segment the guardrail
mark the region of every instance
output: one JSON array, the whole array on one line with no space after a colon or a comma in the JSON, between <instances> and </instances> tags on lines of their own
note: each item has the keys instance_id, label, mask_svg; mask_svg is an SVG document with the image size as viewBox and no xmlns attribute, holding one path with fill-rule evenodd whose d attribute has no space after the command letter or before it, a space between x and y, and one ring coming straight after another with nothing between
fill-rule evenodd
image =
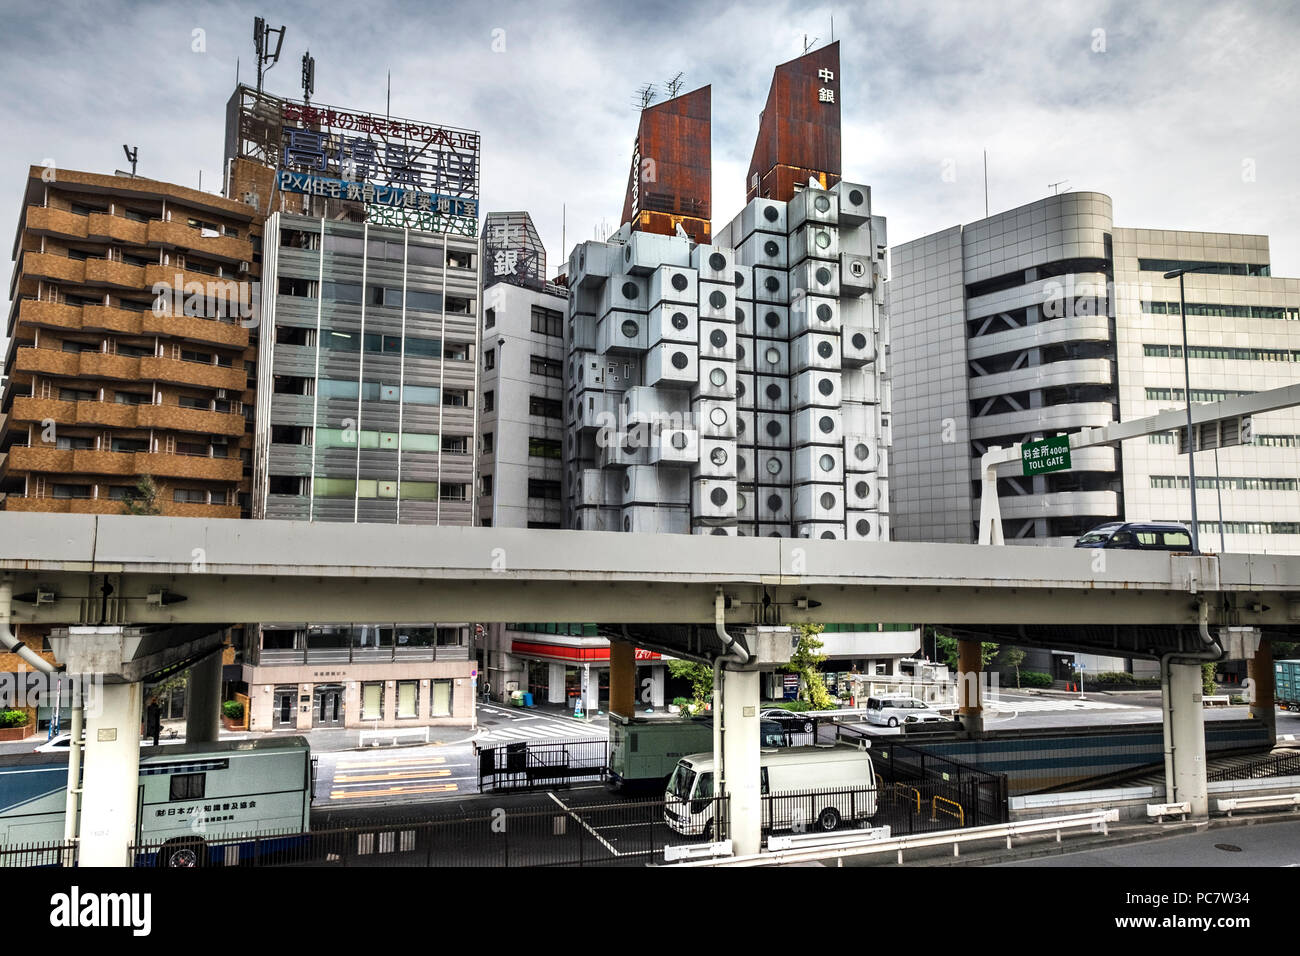
<instances>
[{"instance_id":1,"label":"guardrail","mask_svg":"<svg viewBox=\"0 0 1300 956\"><path fill-rule=\"evenodd\" d=\"M701 844L671 845L663 847L665 861L672 861L731 856L733 849L733 842L729 839L724 841Z\"/></svg>"},{"instance_id":2,"label":"guardrail","mask_svg":"<svg viewBox=\"0 0 1300 956\"><path fill-rule=\"evenodd\" d=\"M828 846L847 846L878 842L890 838L891 830L890 826L864 828L847 835L839 832L823 833L814 832L800 834L770 835L767 840L767 850L776 851Z\"/></svg>"},{"instance_id":3,"label":"guardrail","mask_svg":"<svg viewBox=\"0 0 1300 956\"><path fill-rule=\"evenodd\" d=\"M1158 823L1163 823L1163 817L1178 814L1185 820L1191 811L1190 802L1178 802L1180 803L1152 804L1147 804L1147 816L1156 818Z\"/></svg>"},{"instance_id":4,"label":"guardrail","mask_svg":"<svg viewBox=\"0 0 1300 956\"><path fill-rule=\"evenodd\" d=\"M870 842L850 842L846 840L834 845L776 851L747 856L707 860L696 860L673 864L682 867L735 867L780 865L836 859L841 866L843 857L873 855L895 851L897 864L902 864L904 851L952 845L954 858L959 856L960 845L983 840L1005 840L1007 848L1011 850L1014 838L1043 833L1054 833L1059 844L1062 833L1071 830L1084 830L1108 834L1108 824L1119 821L1119 812L1115 808L1081 814L953 831L930 835L902 837Z\"/></svg>"},{"instance_id":5,"label":"guardrail","mask_svg":"<svg viewBox=\"0 0 1300 956\"><path fill-rule=\"evenodd\" d=\"M1230 706L1230 695L1210 695L1202 697L1203 706Z\"/></svg>"},{"instance_id":6,"label":"guardrail","mask_svg":"<svg viewBox=\"0 0 1300 956\"><path fill-rule=\"evenodd\" d=\"M421 728L393 728L378 730L363 730L359 731L358 747L365 747L367 735L377 741L370 746L378 746L378 739L392 739L392 746L396 746L399 737L409 737L414 735L421 738L424 743L429 743L429 727Z\"/></svg>"},{"instance_id":7,"label":"guardrail","mask_svg":"<svg viewBox=\"0 0 1300 956\"><path fill-rule=\"evenodd\" d=\"M1228 817L1232 818L1232 813L1237 810L1282 808L1289 806L1300 813L1300 793L1280 795L1218 799L1216 803L1219 812L1226 812Z\"/></svg>"}]
</instances>

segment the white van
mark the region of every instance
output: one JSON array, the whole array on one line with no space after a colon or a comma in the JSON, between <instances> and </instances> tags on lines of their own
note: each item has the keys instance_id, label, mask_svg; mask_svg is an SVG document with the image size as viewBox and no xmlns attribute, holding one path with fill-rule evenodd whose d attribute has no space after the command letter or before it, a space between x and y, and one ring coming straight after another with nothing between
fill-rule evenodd
<instances>
[{"instance_id":1,"label":"white van","mask_svg":"<svg viewBox=\"0 0 1300 956\"><path fill-rule=\"evenodd\" d=\"M896 727L903 723L908 716L926 713L939 713L920 699L904 694L893 694L868 698L866 706L866 719L868 723L885 726Z\"/></svg>"},{"instance_id":2,"label":"white van","mask_svg":"<svg viewBox=\"0 0 1300 956\"><path fill-rule=\"evenodd\" d=\"M828 831L838 828L842 822L868 821L876 812L877 800L874 768L866 750L844 744L822 745L766 750L760 756L760 783L763 800L764 829L792 829L799 825ZM682 758L670 778L665 796L665 820L671 829L683 835L713 837L714 769L712 753L701 753ZM780 794L809 791L837 791L821 797L781 798Z\"/></svg>"}]
</instances>

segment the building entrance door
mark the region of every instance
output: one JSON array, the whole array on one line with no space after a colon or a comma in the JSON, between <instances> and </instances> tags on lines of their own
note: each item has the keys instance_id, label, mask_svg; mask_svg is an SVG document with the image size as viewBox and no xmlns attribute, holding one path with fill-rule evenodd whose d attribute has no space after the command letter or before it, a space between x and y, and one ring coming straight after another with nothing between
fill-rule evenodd
<instances>
[{"instance_id":1,"label":"building entrance door","mask_svg":"<svg viewBox=\"0 0 1300 956\"><path fill-rule=\"evenodd\" d=\"M298 690L297 685L277 686L274 692L273 729L296 728L296 710Z\"/></svg>"},{"instance_id":2,"label":"building entrance door","mask_svg":"<svg viewBox=\"0 0 1300 956\"><path fill-rule=\"evenodd\" d=\"M317 686L314 691L313 722L313 727L321 727L342 726L344 718L343 697L343 686L339 684L326 684Z\"/></svg>"}]
</instances>

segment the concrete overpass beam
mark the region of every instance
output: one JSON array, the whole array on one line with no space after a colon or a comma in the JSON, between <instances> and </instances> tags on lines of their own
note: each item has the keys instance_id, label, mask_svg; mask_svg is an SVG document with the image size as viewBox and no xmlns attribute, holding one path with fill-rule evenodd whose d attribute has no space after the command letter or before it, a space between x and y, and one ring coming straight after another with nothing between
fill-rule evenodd
<instances>
[{"instance_id":1,"label":"concrete overpass beam","mask_svg":"<svg viewBox=\"0 0 1300 956\"><path fill-rule=\"evenodd\" d=\"M219 739L219 717L221 702L222 654L219 650L191 666L188 693L188 709L186 717L186 743L212 743Z\"/></svg>"},{"instance_id":2,"label":"concrete overpass beam","mask_svg":"<svg viewBox=\"0 0 1300 956\"><path fill-rule=\"evenodd\" d=\"M981 734L983 729L982 696L982 647L980 641L975 640L960 639L959 644L957 685L958 695L957 703L958 707L957 716L963 727L969 734Z\"/></svg>"},{"instance_id":3,"label":"concrete overpass beam","mask_svg":"<svg viewBox=\"0 0 1300 956\"><path fill-rule=\"evenodd\" d=\"M1247 669L1250 682L1250 717L1266 722L1270 738L1276 741L1276 724L1275 673L1271 643L1261 640L1253 657L1248 660Z\"/></svg>"},{"instance_id":4,"label":"concrete overpass beam","mask_svg":"<svg viewBox=\"0 0 1300 956\"><path fill-rule=\"evenodd\" d=\"M81 808L79 865L83 867L120 867L128 865L128 846L136 837L142 709L142 685L138 682L102 685L100 707L86 706L84 763Z\"/></svg>"},{"instance_id":5,"label":"concrete overpass beam","mask_svg":"<svg viewBox=\"0 0 1300 956\"><path fill-rule=\"evenodd\" d=\"M729 833L735 855L757 854L761 848L762 807L760 785L760 672L726 670L721 714L726 728L722 743L725 774L721 779L721 785L729 796Z\"/></svg>"}]
</instances>

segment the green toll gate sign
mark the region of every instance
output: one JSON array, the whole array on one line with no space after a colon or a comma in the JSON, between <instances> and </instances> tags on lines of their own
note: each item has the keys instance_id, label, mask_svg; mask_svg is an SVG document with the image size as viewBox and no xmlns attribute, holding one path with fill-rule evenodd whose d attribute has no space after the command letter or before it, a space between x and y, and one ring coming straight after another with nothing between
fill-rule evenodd
<instances>
[{"instance_id":1,"label":"green toll gate sign","mask_svg":"<svg viewBox=\"0 0 1300 956\"><path fill-rule=\"evenodd\" d=\"M1023 475L1027 477L1065 470L1071 467L1069 436L1062 435L1036 442L1022 444L1022 461Z\"/></svg>"}]
</instances>

